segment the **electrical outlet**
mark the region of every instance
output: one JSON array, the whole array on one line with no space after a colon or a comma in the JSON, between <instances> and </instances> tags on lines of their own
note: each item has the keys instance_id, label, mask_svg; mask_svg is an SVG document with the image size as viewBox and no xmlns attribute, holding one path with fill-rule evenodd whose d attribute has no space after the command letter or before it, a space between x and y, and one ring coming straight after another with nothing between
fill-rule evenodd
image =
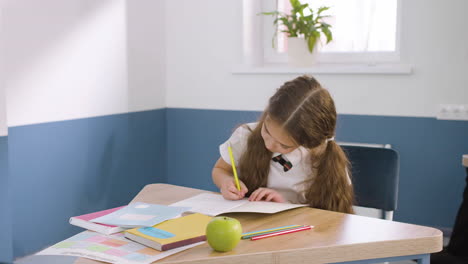
<instances>
[{"instance_id":1,"label":"electrical outlet","mask_svg":"<svg viewBox=\"0 0 468 264\"><path fill-rule=\"evenodd\" d=\"M437 119L444 120L468 120L468 105L443 104L442 103L439 107L437 115Z\"/></svg>"}]
</instances>

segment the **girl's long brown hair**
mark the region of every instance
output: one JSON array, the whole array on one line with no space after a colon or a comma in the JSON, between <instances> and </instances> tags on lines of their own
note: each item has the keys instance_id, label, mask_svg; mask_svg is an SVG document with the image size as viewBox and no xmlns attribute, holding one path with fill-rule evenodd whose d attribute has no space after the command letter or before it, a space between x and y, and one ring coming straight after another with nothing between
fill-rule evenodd
<instances>
[{"instance_id":1,"label":"girl's long brown hair","mask_svg":"<svg viewBox=\"0 0 468 264\"><path fill-rule=\"evenodd\" d=\"M309 174L304 183L307 187L304 194L307 203L312 207L328 210L349 213L353 212L352 206L354 201L354 195L352 186L349 182L347 172L350 173L349 162L341 147L333 140L327 141L334 136L335 132L337 115L334 103L328 91L322 88L320 84L314 78L307 76L302 76L283 84L270 99L267 107L248 139L246 151L240 159L239 165L240 177L249 189L249 194L260 187L266 187L272 154L265 146L261 133L262 126L267 116L279 124L294 140L297 144L310 150L313 177ZM315 150L323 148L318 155Z\"/></svg>"}]
</instances>

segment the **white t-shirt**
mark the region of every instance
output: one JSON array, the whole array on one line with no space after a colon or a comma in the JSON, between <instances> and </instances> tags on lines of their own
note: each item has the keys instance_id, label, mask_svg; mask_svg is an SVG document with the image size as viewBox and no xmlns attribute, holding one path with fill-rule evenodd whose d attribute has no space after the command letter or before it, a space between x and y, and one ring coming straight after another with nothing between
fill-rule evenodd
<instances>
[{"instance_id":1,"label":"white t-shirt","mask_svg":"<svg viewBox=\"0 0 468 264\"><path fill-rule=\"evenodd\" d=\"M270 162L270 168L266 187L274 189L281 193L285 199L292 203L305 203L304 195L303 191L305 187L303 183L307 177L313 177L311 170L310 157L309 151L303 147L299 147L287 154L283 154L282 157L293 165L291 169L285 172L281 164L272 160ZM252 131L257 125L257 123L248 123L247 126L252 130L249 130L245 125L238 127L227 141L220 145L220 154L222 158L226 163L231 164L228 148L227 149L229 143L231 146L234 158L236 164L239 164L240 158L247 148L247 140ZM281 153L273 153L272 157L279 155Z\"/></svg>"}]
</instances>

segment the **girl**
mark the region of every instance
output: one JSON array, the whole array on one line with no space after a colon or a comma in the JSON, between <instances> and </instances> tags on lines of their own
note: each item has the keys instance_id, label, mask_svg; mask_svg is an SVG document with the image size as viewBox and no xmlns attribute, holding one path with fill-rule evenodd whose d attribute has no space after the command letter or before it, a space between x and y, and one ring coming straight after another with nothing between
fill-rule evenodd
<instances>
[{"instance_id":1,"label":"girl","mask_svg":"<svg viewBox=\"0 0 468 264\"><path fill-rule=\"evenodd\" d=\"M225 199L236 200L248 196L250 201L258 201L262 200L277 202L308 203L311 207L348 213L353 213L352 207L354 199L352 186L348 173L349 161L339 145L334 140L336 121L337 116L334 103L329 93L314 78L307 76L302 76L283 84L269 100L269 104L258 122L243 125L236 129L228 141L220 146L220 152L221 156L214 166L212 173L213 182L219 187L221 193ZM227 145L231 145L235 160L238 166L241 191L237 190L233 176Z\"/></svg>"}]
</instances>

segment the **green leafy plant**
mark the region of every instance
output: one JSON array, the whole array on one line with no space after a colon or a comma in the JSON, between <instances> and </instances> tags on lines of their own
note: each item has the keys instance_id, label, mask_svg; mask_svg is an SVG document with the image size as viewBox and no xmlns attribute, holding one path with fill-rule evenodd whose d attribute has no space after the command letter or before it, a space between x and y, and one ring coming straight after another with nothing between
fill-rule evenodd
<instances>
[{"instance_id":1,"label":"green leafy plant","mask_svg":"<svg viewBox=\"0 0 468 264\"><path fill-rule=\"evenodd\" d=\"M271 15L275 17L274 24L276 26L282 25L285 27L280 31L288 34L288 37L303 37L307 43L309 51L311 54L315 46L320 39L321 34L325 35L327 44L333 40L331 29L330 31L331 25L323 21L323 19L330 16L326 15L322 15L322 13L331 7L320 7L316 12L307 4L301 4L299 0L290 0L292 9L290 14L278 11L266 12L260 13L263 15ZM273 47L274 45L277 31L275 31L275 35L273 37ZM305 13L310 13L306 15Z\"/></svg>"}]
</instances>

